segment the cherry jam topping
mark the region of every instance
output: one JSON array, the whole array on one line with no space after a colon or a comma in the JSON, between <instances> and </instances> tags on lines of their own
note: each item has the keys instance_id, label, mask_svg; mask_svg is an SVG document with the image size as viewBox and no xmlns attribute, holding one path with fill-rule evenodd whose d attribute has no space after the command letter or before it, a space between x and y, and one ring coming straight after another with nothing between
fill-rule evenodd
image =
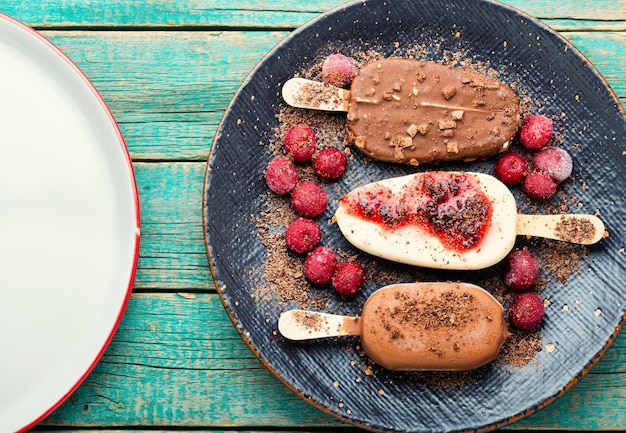
<instances>
[{"instance_id":1,"label":"cherry jam topping","mask_svg":"<svg viewBox=\"0 0 626 433\"><path fill-rule=\"evenodd\" d=\"M473 177L460 173L433 172L422 176L417 176L403 188L401 194L394 194L388 187L377 185L360 189L343 197L342 202L347 208L349 212L365 220L370 221L389 229L398 228L409 225L416 225L426 230L441 241L446 248L458 251L467 251L477 247L484 236L490 223L492 214L492 205Z\"/></svg>"}]
</instances>

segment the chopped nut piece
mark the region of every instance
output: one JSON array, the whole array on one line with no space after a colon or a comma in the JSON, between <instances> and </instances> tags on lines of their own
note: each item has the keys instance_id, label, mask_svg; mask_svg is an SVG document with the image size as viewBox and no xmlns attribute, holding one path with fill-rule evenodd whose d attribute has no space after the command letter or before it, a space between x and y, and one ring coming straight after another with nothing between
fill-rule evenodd
<instances>
[{"instance_id":1,"label":"chopped nut piece","mask_svg":"<svg viewBox=\"0 0 626 433\"><path fill-rule=\"evenodd\" d=\"M446 144L447 152L452 153L457 153L459 152L458 143L454 141L451 141Z\"/></svg>"},{"instance_id":2,"label":"chopped nut piece","mask_svg":"<svg viewBox=\"0 0 626 433\"><path fill-rule=\"evenodd\" d=\"M417 125L413 124L411 124L407 129L407 133L408 133L410 137L415 137L415 136L420 130L420 129Z\"/></svg>"},{"instance_id":3,"label":"chopped nut piece","mask_svg":"<svg viewBox=\"0 0 626 433\"><path fill-rule=\"evenodd\" d=\"M410 137L396 137L391 140L390 146L398 147L400 148L404 148L409 147L413 145L412 141Z\"/></svg>"},{"instance_id":4,"label":"chopped nut piece","mask_svg":"<svg viewBox=\"0 0 626 433\"><path fill-rule=\"evenodd\" d=\"M458 121L458 120L462 120L464 115L464 111L462 110L455 110L450 113L452 117L452 119Z\"/></svg>"},{"instance_id":5,"label":"chopped nut piece","mask_svg":"<svg viewBox=\"0 0 626 433\"><path fill-rule=\"evenodd\" d=\"M454 137L455 133L455 129L445 129L443 130L442 130L440 135L443 137L447 138L451 138Z\"/></svg>"},{"instance_id":6,"label":"chopped nut piece","mask_svg":"<svg viewBox=\"0 0 626 433\"><path fill-rule=\"evenodd\" d=\"M418 96L419 92L419 91L415 86L412 90L413 97L414 96Z\"/></svg>"},{"instance_id":7,"label":"chopped nut piece","mask_svg":"<svg viewBox=\"0 0 626 433\"><path fill-rule=\"evenodd\" d=\"M404 149L412 146L413 144L411 137L394 137L388 145L395 147L394 152L394 158L399 159L404 158Z\"/></svg>"},{"instance_id":8,"label":"chopped nut piece","mask_svg":"<svg viewBox=\"0 0 626 433\"><path fill-rule=\"evenodd\" d=\"M485 82L476 78L475 78L471 81L470 85L473 87L478 88L484 88L485 86Z\"/></svg>"},{"instance_id":9,"label":"chopped nut piece","mask_svg":"<svg viewBox=\"0 0 626 433\"><path fill-rule=\"evenodd\" d=\"M356 136L354 139L354 145L360 148L364 148L365 147L366 137L364 136Z\"/></svg>"},{"instance_id":10,"label":"chopped nut piece","mask_svg":"<svg viewBox=\"0 0 626 433\"><path fill-rule=\"evenodd\" d=\"M395 101L399 101L401 100L400 96L394 94L393 96L392 94L392 99L397 100Z\"/></svg>"},{"instance_id":11,"label":"chopped nut piece","mask_svg":"<svg viewBox=\"0 0 626 433\"><path fill-rule=\"evenodd\" d=\"M427 77L424 72L420 71L418 71L416 75L416 77L417 81L421 83L425 81Z\"/></svg>"},{"instance_id":12,"label":"chopped nut piece","mask_svg":"<svg viewBox=\"0 0 626 433\"><path fill-rule=\"evenodd\" d=\"M442 93L445 99L448 100L452 98L456 93L456 87L452 86L447 86L442 89Z\"/></svg>"},{"instance_id":13,"label":"chopped nut piece","mask_svg":"<svg viewBox=\"0 0 626 433\"><path fill-rule=\"evenodd\" d=\"M428 132L429 127L428 124L422 124L418 126L418 130L421 135L425 136Z\"/></svg>"},{"instance_id":14,"label":"chopped nut piece","mask_svg":"<svg viewBox=\"0 0 626 433\"><path fill-rule=\"evenodd\" d=\"M438 126L440 130L451 129L457 128L456 127L456 121L452 120L440 120L439 122L439 126Z\"/></svg>"}]
</instances>

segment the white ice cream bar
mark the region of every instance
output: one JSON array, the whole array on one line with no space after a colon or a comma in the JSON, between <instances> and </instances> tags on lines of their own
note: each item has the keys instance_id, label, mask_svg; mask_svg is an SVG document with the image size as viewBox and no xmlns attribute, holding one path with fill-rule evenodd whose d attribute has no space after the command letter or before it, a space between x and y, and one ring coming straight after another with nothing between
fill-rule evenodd
<instances>
[{"instance_id":1,"label":"white ice cream bar","mask_svg":"<svg viewBox=\"0 0 626 433\"><path fill-rule=\"evenodd\" d=\"M501 261L512 249L519 233L585 244L595 243L601 239L604 233L604 225L597 217L590 215L518 215L515 199L507 186L492 176L481 173L436 171L391 178L368 184L355 189L343 197L335 214L335 219L342 233L349 242L361 250L378 257L406 264L436 269L471 270L487 268ZM452 192L438 204L424 186L427 179L430 184L440 182L448 189L451 182L458 186L457 195ZM384 216L373 208L380 205L380 200L373 205L366 202L374 195L373 191L387 191L389 199L382 203ZM466 203L475 203L482 198L490 204L490 210L481 213L467 207ZM409 212L418 213L413 223L407 223L398 216ZM463 245L463 238L453 246L449 240L466 235L469 245ZM475 235L468 234L467 226L480 228ZM438 221L440 215L444 216L444 224ZM386 223L387 215L391 215L391 223ZM439 227L434 230L432 222Z\"/></svg>"}]
</instances>

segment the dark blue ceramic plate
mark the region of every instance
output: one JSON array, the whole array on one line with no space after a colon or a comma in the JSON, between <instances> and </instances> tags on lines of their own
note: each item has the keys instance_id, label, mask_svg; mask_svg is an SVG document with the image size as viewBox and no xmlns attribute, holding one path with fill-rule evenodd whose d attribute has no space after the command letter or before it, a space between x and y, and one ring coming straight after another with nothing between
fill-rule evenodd
<instances>
[{"instance_id":1,"label":"dark blue ceramic plate","mask_svg":"<svg viewBox=\"0 0 626 433\"><path fill-rule=\"evenodd\" d=\"M207 171L203 211L208 255L220 296L237 329L260 361L291 389L318 408L366 429L416 432L490 430L518 420L549 404L578 382L593 367L612 342L623 323L626 303L622 288L625 275L625 256L620 251L626 220L622 186L626 183L620 139L626 135L626 118L617 98L593 66L564 39L526 14L494 2L479 0L391 0L353 3L325 14L292 33L257 66L233 99L214 141ZM268 253L258 234L257 220L266 208L267 189L262 174L271 157L265 144L274 139L278 112L284 107L279 92L284 81L339 49L348 56L371 48L387 56L406 56L418 45L421 58L438 61L455 55L486 63L527 100L538 102L545 114L558 116L556 144L569 150L574 160L574 178L561 186L561 199L568 196L573 212L600 212L611 235L587 251L578 268L564 284L543 270L547 283L541 294L551 300L541 332L542 346L553 345L554 351L542 350L524 367L494 364L478 370L460 386L434 386L437 379L450 379L448 375L411 375L389 372L372 365L358 347L358 339L337 339L301 344L286 341L276 332L279 312L296 305L279 303L276 296L261 296L259 287L268 286L263 276ZM479 273L438 273L409 269L371 258L351 248L333 224L324 224L324 244L358 255L359 259L385 273L401 271L398 278L457 279L481 283L502 274L501 265ZM414 168L372 163L356 155L342 181L325 186L331 202L323 221L331 217L340 196L355 184L410 172ZM380 278L372 276L360 296L346 303L331 293L325 309L337 313L358 313L365 299L382 283ZM445 168L493 172L492 161L450 165ZM516 190L521 211L531 210L529 202ZM530 247L539 250L552 247L543 241L532 241Z\"/></svg>"}]
</instances>

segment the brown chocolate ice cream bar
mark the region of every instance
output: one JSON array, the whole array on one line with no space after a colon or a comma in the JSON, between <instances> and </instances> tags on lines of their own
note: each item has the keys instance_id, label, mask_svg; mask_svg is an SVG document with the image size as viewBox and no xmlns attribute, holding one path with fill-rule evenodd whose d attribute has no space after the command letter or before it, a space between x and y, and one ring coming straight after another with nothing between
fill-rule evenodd
<instances>
[{"instance_id":1,"label":"brown chocolate ice cream bar","mask_svg":"<svg viewBox=\"0 0 626 433\"><path fill-rule=\"evenodd\" d=\"M372 361L387 369L413 371L471 370L484 365L496 359L501 347L509 336L502 305L487 291L473 284L457 282L395 283L379 289L372 294L365 304L361 316L344 316L304 310L292 310L282 313L278 325L281 334L291 340L304 340L337 336L360 336L363 348Z\"/></svg>"},{"instance_id":2,"label":"brown chocolate ice cream bar","mask_svg":"<svg viewBox=\"0 0 626 433\"><path fill-rule=\"evenodd\" d=\"M389 58L370 63L359 70L351 86L347 117L348 141L364 153L374 159L389 162L407 163L412 165L459 160L470 160L491 156L507 149L518 128L520 113L519 99L508 86L491 78L476 73L431 62L396 58Z\"/></svg>"},{"instance_id":3,"label":"brown chocolate ice cream bar","mask_svg":"<svg viewBox=\"0 0 626 433\"><path fill-rule=\"evenodd\" d=\"M394 284L378 290L367 300L362 313L361 340L365 351L374 362L390 370L472 370L497 359L500 348L509 336L501 304L486 290L468 283L454 283L434 282L417 284Z\"/></svg>"}]
</instances>

